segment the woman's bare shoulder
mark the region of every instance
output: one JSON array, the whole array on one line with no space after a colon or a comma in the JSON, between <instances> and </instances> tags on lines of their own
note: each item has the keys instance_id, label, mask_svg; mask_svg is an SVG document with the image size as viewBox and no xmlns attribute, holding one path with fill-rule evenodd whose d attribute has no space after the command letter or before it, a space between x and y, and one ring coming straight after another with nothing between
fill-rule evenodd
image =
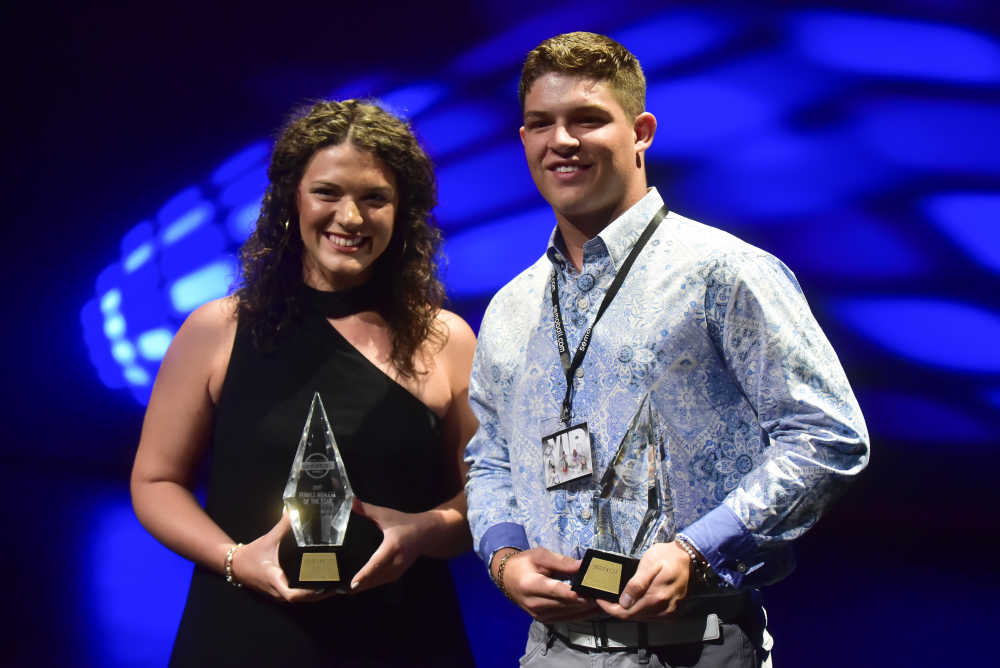
<instances>
[{"instance_id":1,"label":"woman's bare shoulder","mask_svg":"<svg viewBox=\"0 0 1000 668\"><path fill-rule=\"evenodd\" d=\"M231 344L235 335L237 320L237 303L235 297L227 296L206 303L192 311L185 320L177 334L178 338L186 339L189 343L201 346L207 346Z\"/></svg>"},{"instance_id":2,"label":"woman's bare shoulder","mask_svg":"<svg viewBox=\"0 0 1000 668\"><path fill-rule=\"evenodd\" d=\"M452 384L458 382L463 385L467 384L475 350L476 340L474 332L464 319L449 310L441 309L437 315L437 323L443 335L444 339L437 357L442 360L452 378Z\"/></svg>"},{"instance_id":3,"label":"woman's bare shoulder","mask_svg":"<svg viewBox=\"0 0 1000 668\"><path fill-rule=\"evenodd\" d=\"M442 331L446 339L445 344L445 348L456 346L460 348L469 347L474 348L476 339L475 334L469 325L462 317L455 313L445 309L440 309L436 317L436 320Z\"/></svg>"},{"instance_id":4,"label":"woman's bare shoulder","mask_svg":"<svg viewBox=\"0 0 1000 668\"><path fill-rule=\"evenodd\" d=\"M188 371L182 373L206 378L214 396L220 386L226 370L236 334L237 318L236 298L230 296L211 301L199 307L190 313L175 336L161 366L161 374L164 368L189 367Z\"/></svg>"}]
</instances>

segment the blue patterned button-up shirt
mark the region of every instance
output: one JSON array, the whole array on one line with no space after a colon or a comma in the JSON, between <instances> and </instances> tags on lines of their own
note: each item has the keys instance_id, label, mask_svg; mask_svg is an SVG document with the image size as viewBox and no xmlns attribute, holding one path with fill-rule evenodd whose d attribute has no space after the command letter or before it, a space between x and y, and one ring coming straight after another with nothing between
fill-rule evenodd
<instances>
[{"instance_id":1,"label":"blue patterned button-up shirt","mask_svg":"<svg viewBox=\"0 0 1000 668\"><path fill-rule=\"evenodd\" d=\"M788 544L812 526L827 506L868 463L868 431L840 363L815 320L792 273L778 259L725 233L670 212L642 251L619 292L595 328L590 347L575 381L574 421L587 421L592 441L595 477L545 489L541 440L544 421L559 416L566 381L556 347L548 279L555 270L569 350L574 351L618 269L663 199L653 190L585 245L579 273L565 257L557 230L544 256L499 291L490 303L481 325L469 396L481 426L467 447L469 519L477 551L487 564L496 548L540 546L578 558L594 539L592 501L600 474L606 469L643 397L649 392L667 435L662 456L662 485L669 493L674 517L666 535L681 531L704 554L715 571L732 587L765 584L784 577L793 566Z\"/></svg>"}]
</instances>

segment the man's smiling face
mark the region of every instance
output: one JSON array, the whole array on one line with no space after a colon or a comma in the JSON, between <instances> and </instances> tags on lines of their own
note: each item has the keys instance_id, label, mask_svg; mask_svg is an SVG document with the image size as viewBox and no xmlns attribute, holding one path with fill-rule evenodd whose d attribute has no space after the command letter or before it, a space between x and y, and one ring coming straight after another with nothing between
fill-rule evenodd
<instances>
[{"instance_id":1,"label":"man's smiling face","mask_svg":"<svg viewBox=\"0 0 1000 668\"><path fill-rule=\"evenodd\" d=\"M582 228L603 227L645 195L645 172L637 165L636 155L647 147L653 136L644 139L640 119L653 117L644 113L635 119L628 117L607 82L552 71L541 76L533 82L525 97L523 126L520 131L531 175L539 191L560 218Z\"/></svg>"}]
</instances>

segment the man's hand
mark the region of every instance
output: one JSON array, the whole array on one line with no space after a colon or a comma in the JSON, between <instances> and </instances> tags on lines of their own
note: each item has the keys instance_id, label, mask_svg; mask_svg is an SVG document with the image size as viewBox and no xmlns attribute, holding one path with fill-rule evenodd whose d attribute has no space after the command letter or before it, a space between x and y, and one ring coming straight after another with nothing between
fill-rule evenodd
<instances>
[{"instance_id":1,"label":"man's hand","mask_svg":"<svg viewBox=\"0 0 1000 668\"><path fill-rule=\"evenodd\" d=\"M644 620L667 616L676 611L678 603L687 595L691 566L691 560L687 553L673 542L656 544L647 550L640 560L637 571L626 585L618 603L598 600L597 604L606 613L620 619L629 620Z\"/></svg>"},{"instance_id":2,"label":"man's hand","mask_svg":"<svg viewBox=\"0 0 1000 668\"><path fill-rule=\"evenodd\" d=\"M576 573L580 566L581 561L541 548L534 548L514 555L507 559L503 575L503 584L511 599L535 619L546 623L590 617L597 609L593 601L574 592L566 582L561 581L558 577L568 577ZM490 570L495 579L500 559L511 549L501 549L494 556Z\"/></svg>"}]
</instances>

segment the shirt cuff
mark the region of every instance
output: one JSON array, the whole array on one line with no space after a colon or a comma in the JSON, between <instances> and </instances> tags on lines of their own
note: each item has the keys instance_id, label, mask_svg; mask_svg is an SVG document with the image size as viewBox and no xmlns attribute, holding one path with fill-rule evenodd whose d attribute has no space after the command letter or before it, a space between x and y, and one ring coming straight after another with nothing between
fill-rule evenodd
<instances>
[{"instance_id":1,"label":"shirt cuff","mask_svg":"<svg viewBox=\"0 0 1000 668\"><path fill-rule=\"evenodd\" d=\"M684 529L680 534L696 547L706 559L711 567L725 582L734 587L740 587L745 577L762 566L753 537L743 524L729 508L724 504L717 507Z\"/></svg>"},{"instance_id":2,"label":"shirt cuff","mask_svg":"<svg viewBox=\"0 0 1000 668\"><path fill-rule=\"evenodd\" d=\"M478 554L489 569L494 552L502 548L509 547L524 550L530 549L524 527L511 521L491 526L484 534L479 543Z\"/></svg>"}]
</instances>

